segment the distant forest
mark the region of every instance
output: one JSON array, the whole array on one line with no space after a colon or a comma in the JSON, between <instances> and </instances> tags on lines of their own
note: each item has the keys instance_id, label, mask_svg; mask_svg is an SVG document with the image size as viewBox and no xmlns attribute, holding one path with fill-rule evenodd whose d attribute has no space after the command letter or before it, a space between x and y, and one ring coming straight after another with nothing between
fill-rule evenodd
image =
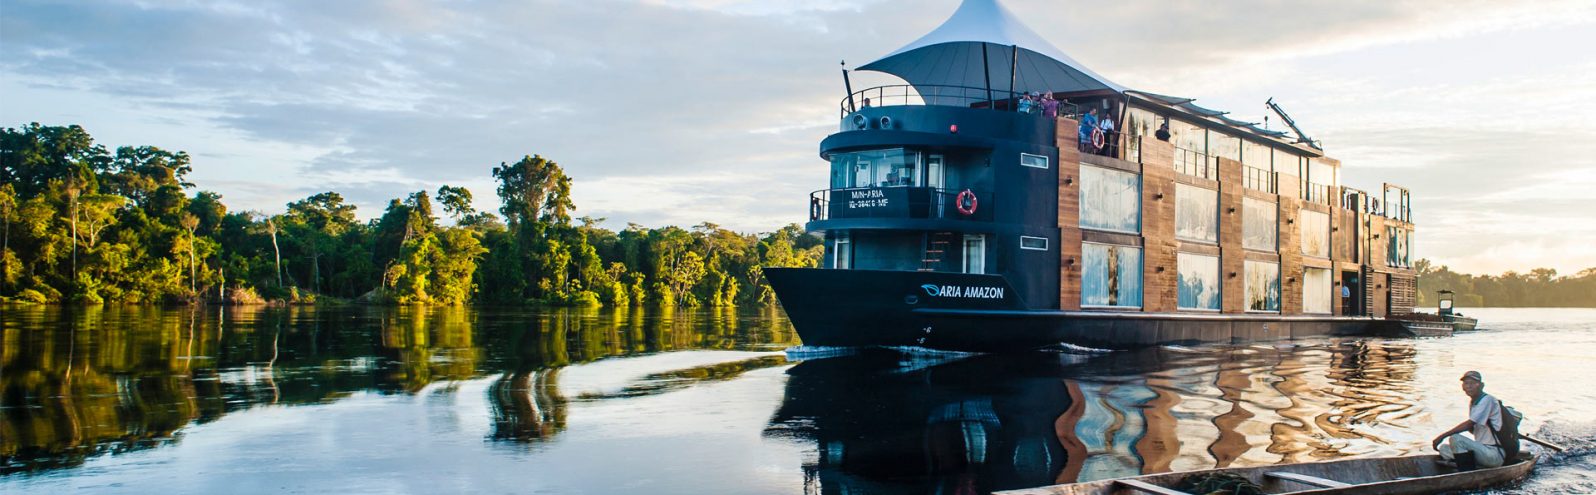
<instances>
[{"instance_id":1,"label":"distant forest","mask_svg":"<svg viewBox=\"0 0 1596 495\"><path fill-rule=\"evenodd\" d=\"M1452 271L1446 266L1436 266L1427 259L1421 259L1414 265L1418 272L1419 306L1429 308L1437 303L1437 291L1445 289L1455 292L1457 307L1596 307L1596 267L1584 269L1573 275L1558 276L1556 270L1549 268L1538 268L1526 273L1510 271L1498 276L1462 274Z\"/></svg>"},{"instance_id":2,"label":"distant forest","mask_svg":"<svg viewBox=\"0 0 1596 495\"><path fill-rule=\"evenodd\" d=\"M110 151L80 127L34 125L0 129L0 217L5 227L0 252L0 299L32 303L129 304L214 302L237 303L311 303L328 300L435 305L487 304L728 306L775 302L759 267L816 267L822 243L794 224L761 235L737 233L707 222L688 228L631 225L618 233L598 226L604 219L579 217L570 194L571 180L558 164L536 154L491 168L501 206L497 214L474 210L471 190L445 185L392 199L380 216L365 222L356 220L356 208L335 191L321 192L287 204L283 214L231 210L217 193L200 189L186 179L193 166L189 155L152 146L126 146Z\"/></svg>"}]
</instances>

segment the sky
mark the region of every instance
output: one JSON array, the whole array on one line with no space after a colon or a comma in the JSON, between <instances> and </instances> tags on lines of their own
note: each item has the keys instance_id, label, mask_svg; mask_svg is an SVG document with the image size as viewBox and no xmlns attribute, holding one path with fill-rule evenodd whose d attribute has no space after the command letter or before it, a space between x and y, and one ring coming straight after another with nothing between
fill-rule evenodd
<instances>
[{"instance_id":1,"label":"sky","mask_svg":"<svg viewBox=\"0 0 1596 495\"><path fill-rule=\"evenodd\" d=\"M231 208L280 213L287 202L332 189L358 205L361 218L376 217L389 199L446 184L471 188L480 209L497 210L490 168L535 153L556 161L573 177L577 214L604 219L607 227L715 224L745 232L765 232L806 219L808 192L826 187L829 166L818 157L818 142L837 128L837 105L844 95L839 62L858 67L936 28L957 6L958 0L700 0L464 1L376 0L304 1L112 0L76 2L4 0L0 2L0 126L80 124L105 146L150 145L191 153L198 188L217 191ZM1493 273L1550 266L1567 275L1596 265L1596 60L1596 1L1243 0L1224 2L1004 0L1006 6L1062 51L1118 84L1155 93L1184 96L1251 122L1263 119L1270 96L1344 165L1343 183L1375 192L1387 181L1412 189L1418 255L1467 273ZM885 74L855 72L855 89L901 82Z\"/></svg>"}]
</instances>

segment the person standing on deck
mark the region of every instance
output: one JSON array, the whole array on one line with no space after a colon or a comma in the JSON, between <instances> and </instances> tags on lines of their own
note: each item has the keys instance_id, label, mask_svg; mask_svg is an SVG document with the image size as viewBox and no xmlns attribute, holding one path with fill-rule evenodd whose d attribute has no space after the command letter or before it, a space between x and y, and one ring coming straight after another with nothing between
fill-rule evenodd
<instances>
[{"instance_id":1,"label":"person standing on deck","mask_svg":"<svg viewBox=\"0 0 1596 495\"><path fill-rule=\"evenodd\" d=\"M1042 99L1043 116L1050 119L1055 119L1058 117L1059 101L1055 99L1052 92L1048 91L1043 94Z\"/></svg>"},{"instance_id":2,"label":"person standing on deck","mask_svg":"<svg viewBox=\"0 0 1596 495\"><path fill-rule=\"evenodd\" d=\"M1079 137L1080 149L1084 151L1091 148L1091 143L1090 139L1093 130L1096 129L1098 123L1097 116L1097 108L1091 108L1088 113L1082 116L1079 126Z\"/></svg>"},{"instance_id":3,"label":"person standing on deck","mask_svg":"<svg viewBox=\"0 0 1596 495\"><path fill-rule=\"evenodd\" d=\"M1502 409L1497 399L1485 393L1482 375L1477 371L1468 371L1461 378L1461 388L1471 399L1468 418L1451 429L1436 437L1432 442L1432 446L1438 450L1443 458L1451 460L1458 454L1472 453L1477 466L1489 468L1503 465L1503 451L1497 444L1495 432L1502 427ZM1462 432L1471 432L1472 439L1462 436Z\"/></svg>"}]
</instances>

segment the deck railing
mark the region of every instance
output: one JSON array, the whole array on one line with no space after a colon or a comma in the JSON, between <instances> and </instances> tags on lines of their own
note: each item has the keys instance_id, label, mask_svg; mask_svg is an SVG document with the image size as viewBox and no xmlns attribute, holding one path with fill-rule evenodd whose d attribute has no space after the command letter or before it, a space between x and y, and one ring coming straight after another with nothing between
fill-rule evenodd
<instances>
[{"instance_id":1,"label":"deck railing","mask_svg":"<svg viewBox=\"0 0 1596 495\"><path fill-rule=\"evenodd\" d=\"M1311 183L1303 183L1303 200L1307 202L1316 203L1334 206L1335 204L1330 185Z\"/></svg>"},{"instance_id":2,"label":"deck railing","mask_svg":"<svg viewBox=\"0 0 1596 495\"><path fill-rule=\"evenodd\" d=\"M1277 176L1274 172L1264 169L1248 166L1244 166L1243 170L1244 174L1244 187L1273 194L1278 193L1278 180Z\"/></svg>"},{"instance_id":3,"label":"deck railing","mask_svg":"<svg viewBox=\"0 0 1596 495\"><path fill-rule=\"evenodd\" d=\"M991 90L975 87L935 85L889 85L870 88L855 92L840 101L839 112L841 119L863 108L893 106L945 106L992 109L1002 111L1018 111L1022 105L1018 103L1025 94L1002 90ZM1078 116L1081 112L1078 106L1061 100L1057 111L1060 116ZM1031 113L1041 116L1043 111L1039 103Z\"/></svg>"},{"instance_id":4,"label":"deck railing","mask_svg":"<svg viewBox=\"0 0 1596 495\"><path fill-rule=\"evenodd\" d=\"M1205 153L1178 147L1174 151L1174 169L1180 173L1214 180L1218 180L1218 170L1217 159Z\"/></svg>"}]
</instances>

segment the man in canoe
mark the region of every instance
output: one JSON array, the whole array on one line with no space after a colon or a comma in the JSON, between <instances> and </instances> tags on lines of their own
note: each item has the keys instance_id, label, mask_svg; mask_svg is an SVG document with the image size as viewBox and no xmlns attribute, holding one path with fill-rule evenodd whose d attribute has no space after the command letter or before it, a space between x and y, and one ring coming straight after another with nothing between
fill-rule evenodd
<instances>
[{"instance_id":1,"label":"man in canoe","mask_svg":"<svg viewBox=\"0 0 1596 495\"><path fill-rule=\"evenodd\" d=\"M1500 405L1496 398L1485 393L1482 375L1477 371L1468 371L1461 377L1461 387L1471 400L1468 418L1451 429L1436 437L1432 444L1446 460L1455 460L1458 454L1470 453L1477 467L1487 468L1496 467L1503 465L1503 451L1497 444L1495 431L1501 429L1503 420ZM1469 432L1473 438L1463 437L1462 432ZM1466 460L1459 464L1467 465Z\"/></svg>"}]
</instances>

